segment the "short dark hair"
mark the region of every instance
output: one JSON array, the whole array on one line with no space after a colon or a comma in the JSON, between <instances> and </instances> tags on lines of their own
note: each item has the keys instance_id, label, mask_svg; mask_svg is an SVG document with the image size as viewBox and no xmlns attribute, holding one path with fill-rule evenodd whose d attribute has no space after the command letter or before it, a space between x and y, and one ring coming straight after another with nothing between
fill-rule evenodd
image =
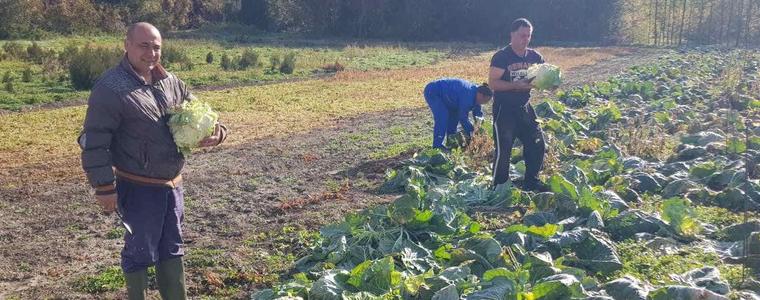
<instances>
[{"instance_id":1,"label":"short dark hair","mask_svg":"<svg viewBox=\"0 0 760 300\"><path fill-rule=\"evenodd\" d=\"M483 83L483 84L477 87L477 92L486 96L491 97L493 96L493 92L491 88L489 87L487 83Z\"/></svg>"},{"instance_id":2,"label":"short dark hair","mask_svg":"<svg viewBox=\"0 0 760 300\"><path fill-rule=\"evenodd\" d=\"M511 32L515 32L519 30L522 27L534 28L533 27L530 21L525 18L519 18L515 20L514 20L511 25Z\"/></svg>"}]
</instances>

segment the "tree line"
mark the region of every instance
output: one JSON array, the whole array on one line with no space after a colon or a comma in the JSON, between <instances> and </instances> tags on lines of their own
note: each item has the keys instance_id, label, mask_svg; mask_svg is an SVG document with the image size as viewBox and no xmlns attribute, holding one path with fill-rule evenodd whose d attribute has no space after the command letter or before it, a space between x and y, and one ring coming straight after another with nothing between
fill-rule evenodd
<instances>
[{"instance_id":1,"label":"tree line","mask_svg":"<svg viewBox=\"0 0 760 300\"><path fill-rule=\"evenodd\" d=\"M726 46L760 46L760 1L756 0L626 0L621 8L620 32L624 33L622 42L669 46L720 44Z\"/></svg>"},{"instance_id":2,"label":"tree line","mask_svg":"<svg viewBox=\"0 0 760 300\"><path fill-rule=\"evenodd\" d=\"M207 24L232 23L251 25L270 32L298 32L323 37L370 38L416 41L477 41L501 43L507 41L509 24L517 17L528 17L535 26L534 40L539 41L603 44L642 44L664 46L719 44L730 46L750 46L760 44L760 0L754 0L159 0L0 0L0 38L5 39L34 37L49 32L72 34L123 31L126 25L138 21L147 21L155 24L162 30L197 28Z\"/></svg>"},{"instance_id":3,"label":"tree line","mask_svg":"<svg viewBox=\"0 0 760 300\"><path fill-rule=\"evenodd\" d=\"M140 21L150 22L164 30L195 28L210 23L230 22L230 18L239 14L239 8L235 7L237 1L216 0L55 0L0 0L0 39L39 38L49 32L63 34L89 34L123 32L128 24Z\"/></svg>"}]
</instances>

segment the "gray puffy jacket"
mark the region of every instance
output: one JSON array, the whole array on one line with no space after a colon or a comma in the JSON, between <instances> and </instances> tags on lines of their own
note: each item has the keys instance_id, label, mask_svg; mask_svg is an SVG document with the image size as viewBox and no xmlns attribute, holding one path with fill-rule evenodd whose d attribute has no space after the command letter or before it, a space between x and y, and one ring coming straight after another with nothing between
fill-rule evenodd
<instances>
[{"instance_id":1,"label":"gray puffy jacket","mask_svg":"<svg viewBox=\"0 0 760 300\"><path fill-rule=\"evenodd\" d=\"M119 65L105 72L97 82L90 95L83 129L78 140L82 151L82 165L92 186L96 187L113 184L115 179L112 167L136 175L152 178L169 180L178 176L184 165L184 157L178 150L167 124L169 109L193 98L183 82L174 75L165 71L159 64L153 71L154 84L146 84L133 69L125 57Z\"/></svg>"}]
</instances>

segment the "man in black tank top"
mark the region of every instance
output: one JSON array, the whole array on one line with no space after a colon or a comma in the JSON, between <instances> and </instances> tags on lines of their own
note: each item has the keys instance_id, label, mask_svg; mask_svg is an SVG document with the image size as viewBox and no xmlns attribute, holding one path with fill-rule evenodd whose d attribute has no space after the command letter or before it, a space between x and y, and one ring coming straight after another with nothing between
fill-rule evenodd
<instances>
[{"instance_id":1,"label":"man in black tank top","mask_svg":"<svg viewBox=\"0 0 760 300\"><path fill-rule=\"evenodd\" d=\"M497 51L492 57L489 74L489 84L494 91L493 114L494 131L496 152L493 168L494 186L505 183L509 180L510 157L514 139L519 138L524 146L523 151L526 167L526 172L523 184L523 190L546 191L547 187L538 179L538 175L543 166L545 147L543 134L539 125L536 120L536 115L529 102L532 85L530 80L526 79L528 67L533 64L545 63L543 57L535 50L528 48L532 32L532 25L528 20L521 18L512 22L510 37L510 45Z\"/></svg>"}]
</instances>

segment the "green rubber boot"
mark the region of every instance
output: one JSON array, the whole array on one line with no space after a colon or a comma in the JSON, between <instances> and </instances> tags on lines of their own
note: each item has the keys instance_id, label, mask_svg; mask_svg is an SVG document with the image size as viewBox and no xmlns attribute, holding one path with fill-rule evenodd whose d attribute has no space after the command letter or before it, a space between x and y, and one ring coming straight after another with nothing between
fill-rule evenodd
<instances>
[{"instance_id":1,"label":"green rubber boot","mask_svg":"<svg viewBox=\"0 0 760 300\"><path fill-rule=\"evenodd\" d=\"M128 298L130 300L142 300L146 299L146 291L148 284L148 277L147 270L138 271L129 273L124 273L125 281L126 281Z\"/></svg>"},{"instance_id":2,"label":"green rubber boot","mask_svg":"<svg viewBox=\"0 0 760 300\"><path fill-rule=\"evenodd\" d=\"M163 300L183 300L187 298L185 286L185 282L184 269L182 257L178 257L159 262L156 267L156 276L159 292Z\"/></svg>"}]
</instances>

